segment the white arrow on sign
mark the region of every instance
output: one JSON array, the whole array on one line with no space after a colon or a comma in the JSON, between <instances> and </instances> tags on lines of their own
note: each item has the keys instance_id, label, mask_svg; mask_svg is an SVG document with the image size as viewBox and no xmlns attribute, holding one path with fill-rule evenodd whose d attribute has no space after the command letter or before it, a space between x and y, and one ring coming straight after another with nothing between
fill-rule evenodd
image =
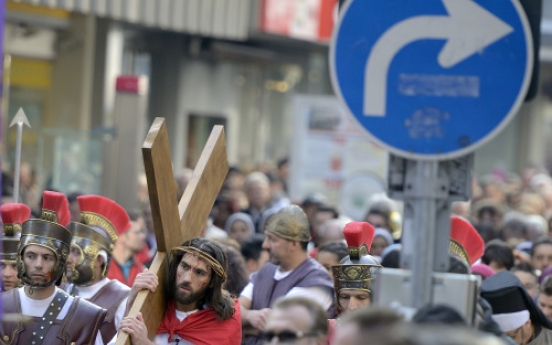
<instances>
[{"instance_id":1,"label":"white arrow on sign","mask_svg":"<svg viewBox=\"0 0 552 345\"><path fill-rule=\"evenodd\" d=\"M415 41L425 39L443 39L447 40L438 57L439 64L444 68L449 68L455 65L512 32L513 28L482 7L470 0L442 0L449 16L418 16L403 21L393 26L380 37L374 46L367 60L365 71L364 106L363 113L367 116L385 116L386 107L387 79L389 67L395 55L407 45Z\"/></svg>"}]
</instances>

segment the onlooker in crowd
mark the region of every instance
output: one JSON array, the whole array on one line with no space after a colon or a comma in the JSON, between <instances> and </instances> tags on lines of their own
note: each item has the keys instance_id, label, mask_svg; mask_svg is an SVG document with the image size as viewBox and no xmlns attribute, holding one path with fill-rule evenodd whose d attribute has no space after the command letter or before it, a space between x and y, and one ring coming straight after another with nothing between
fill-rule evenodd
<instances>
[{"instance_id":1,"label":"onlooker in crowd","mask_svg":"<svg viewBox=\"0 0 552 345\"><path fill-rule=\"evenodd\" d=\"M514 265L514 260L513 251L511 247L505 243L499 240L494 240L487 243L485 249L485 251L481 259L482 263L486 264L494 270L492 271L498 272L506 270L510 270Z\"/></svg>"},{"instance_id":2,"label":"onlooker in crowd","mask_svg":"<svg viewBox=\"0 0 552 345\"><path fill-rule=\"evenodd\" d=\"M210 216L212 220L214 226L221 229L225 229L228 220L230 216L238 211L237 205L235 203L231 198L229 192L225 191L221 191L217 197L213 205Z\"/></svg>"},{"instance_id":3,"label":"onlooker in crowd","mask_svg":"<svg viewBox=\"0 0 552 345\"><path fill-rule=\"evenodd\" d=\"M221 246L226 256L227 260L227 280L224 282L223 287L226 290L234 297L238 297L243 288L247 285L249 281L249 277L245 266L245 262L240 252L235 248L233 246L221 244Z\"/></svg>"},{"instance_id":4,"label":"onlooker in crowd","mask_svg":"<svg viewBox=\"0 0 552 345\"><path fill-rule=\"evenodd\" d=\"M318 247L331 242L344 241L343 229L348 222L346 220L339 218L335 219L330 219L323 222L320 227L317 233L317 237L316 242Z\"/></svg>"},{"instance_id":5,"label":"onlooker in crowd","mask_svg":"<svg viewBox=\"0 0 552 345\"><path fill-rule=\"evenodd\" d=\"M501 204L494 200L490 199L483 199L476 201L473 205L472 212L475 225L483 224L487 224L493 227L495 233L498 233L502 225L503 217L503 213L504 213L502 204Z\"/></svg>"},{"instance_id":6,"label":"onlooker in crowd","mask_svg":"<svg viewBox=\"0 0 552 345\"><path fill-rule=\"evenodd\" d=\"M373 307L369 308L363 308L352 311L341 318L339 324L335 330L335 335L330 336L330 344L341 345L358 345L365 344L369 339L372 343L380 345L384 343L380 342L385 336L390 334L399 326L403 326L406 324L402 316L395 311L389 309L378 307ZM405 342L398 342L395 344L402 344Z\"/></svg>"},{"instance_id":7,"label":"onlooker in crowd","mask_svg":"<svg viewBox=\"0 0 552 345\"><path fill-rule=\"evenodd\" d=\"M389 246L393 244L393 238L390 233L386 229L380 228L376 228L375 231L374 239L371 246L370 250L370 254L378 258L381 258L383 251Z\"/></svg>"},{"instance_id":8,"label":"onlooker in crowd","mask_svg":"<svg viewBox=\"0 0 552 345\"><path fill-rule=\"evenodd\" d=\"M254 172L247 175L244 184L244 190L248 200L249 204L248 208L244 209L242 212L249 214L253 221L257 233L261 233L264 231L261 227L260 223L264 213L268 211L272 206L272 198L269 179L264 173L258 172Z\"/></svg>"},{"instance_id":9,"label":"onlooker in crowd","mask_svg":"<svg viewBox=\"0 0 552 345\"><path fill-rule=\"evenodd\" d=\"M525 288L528 293L531 297L535 297L539 292L539 287L538 278L533 267L528 263L520 263L512 268L510 271L519 279Z\"/></svg>"},{"instance_id":10,"label":"onlooker in crowd","mask_svg":"<svg viewBox=\"0 0 552 345\"><path fill-rule=\"evenodd\" d=\"M269 255L267 250L263 248L264 236L263 234L255 234L243 242L241 248L241 253L244 258L247 272L249 277L255 272L259 271L269 259Z\"/></svg>"},{"instance_id":11,"label":"onlooker in crowd","mask_svg":"<svg viewBox=\"0 0 552 345\"><path fill-rule=\"evenodd\" d=\"M492 307L493 318L499 325L504 332L517 343L521 345L533 345L548 344L552 343L552 325L529 295L517 277L509 271L504 271L496 274L483 281L480 294Z\"/></svg>"},{"instance_id":12,"label":"onlooker in crowd","mask_svg":"<svg viewBox=\"0 0 552 345\"><path fill-rule=\"evenodd\" d=\"M532 246L531 253L531 263L535 269L541 272L546 268L552 265L552 239L547 237L543 237L535 241Z\"/></svg>"},{"instance_id":13,"label":"onlooker in crowd","mask_svg":"<svg viewBox=\"0 0 552 345\"><path fill-rule=\"evenodd\" d=\"M549 277L544 280L541 285L539 289L537 300L537 304L540 309L543 313L548 319L548 320L552 322L552 277Z\"/></svg>"},{"instance_id":14,"label":"onlooker in crowd","mask_svg":"<svg viewBox=\"0 0 552 345\"><path fill-rule=\"evenodd\" d=\"M326 311L317 303L311 299L303 297L284 297L279 299L273 304L271 312L267 318L265 327L262 336L265 344L306 344L327 345L328 324Z\"/></svg>"},{"instance_id":15,"label":"onlooker in crowd","mask_svg":"<svg viewBox=\"0 0 552 345\"><path fill-rule=\"evenodd\" d=\"M503 225L500 231L500 238L505 242L515 246L527 240L528 228L527 224L525 220L525 215L516 212L512 212L509 217L505 220Z\"/></svg>"},{"instance_id":16,"label":"onlooker in crowd","mask_svg":"<svg viewBox=\"0 0 552 345\"><path fill-rule=\"evenodd\" d=\"M416 324L442 324L454 326L468 327L468 323L464 316L463 316L454 308L448 305L440 304L435 305L429 304L417 310L413 316L411 321Z\"/></svg>"},{"instance_id":17,"label":"onlooker in crowd","mask_svg":"<svg viewBox=\"0 0 552 345\"><path fill-rule=\"evenodd\" d=\"M314 235L315 242L320 246L319 234L322 226L325 222L333 219L337 219L339 215L338 211L334 208L330 206L326 205L320 205L314 215L314 219L311 225L311 229Z\"/></svg>"},{"instance_id":18,"label":"onlooker in crowd","mask_svg":"<svg viewBox=\"0 0 552 345\"><path fill-rule=\"evenodd\" d=\"M348 255L348 250L347 245L344 240L339 242L330 242L323 245L319 247L315 257L316 261L320 263L329 273L333 282L334 278L331 267L339 264L342 259Z\"/></svg>"},{"instance_id":19,"label":"onlooker in crowd","mask_svg":"<svg viewBox=\"0 0 552 345\"><path fill-rule=\"evenodd\" d=\"M143 271L144 267L137 259L135 255L141 252L145 244L147 233L143 219L137 214L133 213L129 213L130 221L131 226L117 238L114 244L113 251L113 256L107 275L108 279L116 279L128 286L131 286L136 276Z\"/></svg>"},{"instance_id":20,"label":"onlooker in crowd","mask_svg":"<svg viewBox=\"0 0 552 345\"><path fill-rule=\"evenodd\" d=\"M252 327L245 336L245 344L257 344L261 343L260 333L264 328L271 304L278 298L287 295L302 296L313 299L331 314L333 307L332 285L331 278L322 266L308 256L307 251L307 245L310 239L308 219L301 208L295 205L291 205L284 208L270 218L265 228L265 239L263 246L269 253L271 261L252 277L251 281L242 292L239 299L242 307L242 321L244 325Z\"/></svg>"},{"instance_id":21,"label":"onlooker in crowd","mask_svg":"<svg viewBox=\"0 0 552 345\"><path fill-rule=\"evenodd\" d=\"M252 220L250 215L242 212L238 212L233 214L229 216L224 227L224 229L228 235L228 237L237 241L241 245L244 241L252 236L255 232L255 227Z\"/></svg>"}]
</instances>

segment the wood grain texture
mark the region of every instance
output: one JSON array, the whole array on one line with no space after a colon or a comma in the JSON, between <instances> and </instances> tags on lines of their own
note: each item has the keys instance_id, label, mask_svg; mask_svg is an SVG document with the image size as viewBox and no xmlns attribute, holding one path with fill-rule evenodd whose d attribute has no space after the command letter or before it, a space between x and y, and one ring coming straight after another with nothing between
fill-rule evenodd
<instances>
[{"instance_id":1,"label":"wood grain texture","mask_svg":"<svg viewBox=\"0 0 552 345\"><path fill-rule=\"evenodd\" d=\"M159 252L167 252L173 247L182 242L182 236L178 230L180 227L180 219L177 204L176 187L171 160L169 141L166 126L165 118L156 118L151 126L142 148L142 151L146 175L154 229Z\"/></svg>"},{"instance_id":2,"label":"wood grain texture","mask_svg":"<svg viewBox=\"0 0 552 345\"><path fill-rule=\"evenodd\" d=\"M181 232L186 239L196 237L200 234L204 227L215 200L221 188L229 169L227 158L224 131L223 126L218 125L214 126L191 177L190 181L179 203L179 214L181 218Z\"/></svg>"},{"instance_id":3,"label":"wood grain texture","mask_svg":"<svg viewBox=\"0 0 552 345\"><path fill-rule=\"evenodd\" d=\"M154 337L164 315L167 301L164 295L167 274L168 270L170 249L179 245L186 240L199 236L203 230L215 200L225 179L228 169L224 131L222 125L214 127L194 170L190 181L179 203L176 202L176 190L171 161L168 136L164 118L156 118L150 129L142 148L155 233L158 245L158 251L150 267L150 271L156 273L159 278L159 285L156 291L152 293L146 290L140 292L129 311L128 316L134 317L141 311L148 330L148 336L150 340ZM121 330L118 334L116 345L130 345L130 336Z\"/></svg>"}]
</instances>

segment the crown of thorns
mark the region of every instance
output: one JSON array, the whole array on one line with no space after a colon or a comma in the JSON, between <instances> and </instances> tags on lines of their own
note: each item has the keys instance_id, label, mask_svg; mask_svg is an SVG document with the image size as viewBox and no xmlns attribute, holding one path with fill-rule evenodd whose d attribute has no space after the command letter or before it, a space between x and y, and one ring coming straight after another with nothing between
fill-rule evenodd
<instances>
[{"instance_id":1,"label":"crown of thorns","mask_svg":"<svg viewBox=\"0 0 552 345\"><path fill-rule=\"evenodd\" d=\"M223 283L226 281L227 277L225 270L219 262L209 254L197 248L189 246L180 246L172 249L172 253L174 254L178 252L187 253L198 256L205 260L211 267L215 274L222 278Z\"/></svg>"}]
</instances>

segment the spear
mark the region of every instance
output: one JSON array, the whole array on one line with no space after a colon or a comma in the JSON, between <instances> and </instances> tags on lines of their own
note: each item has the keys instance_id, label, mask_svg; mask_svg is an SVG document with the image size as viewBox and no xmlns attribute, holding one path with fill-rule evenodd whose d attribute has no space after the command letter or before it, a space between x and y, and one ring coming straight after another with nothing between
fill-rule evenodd
<instances>
[{"instance_id":1,"label":"spear","mask_svg":"<svg viewBox=\"0 0 552 345\"><path fill-rule=\"evenodd\" d=\"M15 161L14 182L13 198L13 202L17 203L19 198L20 167L21 161L21 148L22 136L23 124L31 128L27 118L22 108L20 108L10 124L10 128L15 125L17 125L16 151Z\"/></svg>"}]
</instances>

